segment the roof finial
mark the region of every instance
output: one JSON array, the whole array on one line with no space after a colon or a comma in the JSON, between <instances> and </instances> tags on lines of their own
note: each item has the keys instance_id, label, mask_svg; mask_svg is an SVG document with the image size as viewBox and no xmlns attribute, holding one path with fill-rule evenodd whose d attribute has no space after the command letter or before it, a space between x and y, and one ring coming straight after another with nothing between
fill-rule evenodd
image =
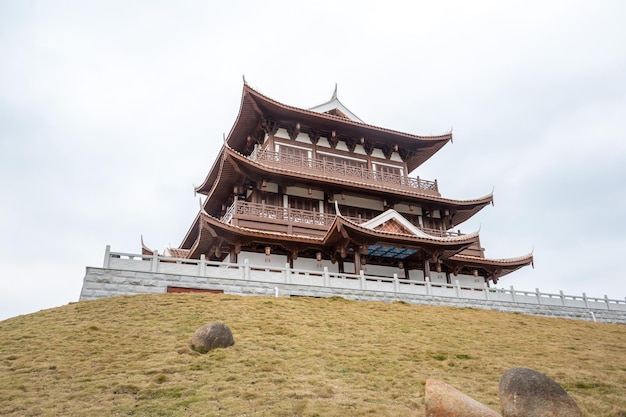
<instances>
[{"instance_id":1,"label":"roof finial","mask_svg":"<svg viewBox=\"0 0 626 417\"><path fill-rule=\"evenodd\" d=\"M337 99L337 83L335 83L335 86L333 94L331 98L331 100L333 100Z\"/></svg>"},{"instance_id":2,"label":"roof finial","mask_svg":"<svg viewBox=\"0 0 626 417\"><path fill-rule=\"evenodd\" d=\"M248 85L247 84L245 77L245 74L242 74L243 81L244 85Z\"/></svg>"}]
</instances>

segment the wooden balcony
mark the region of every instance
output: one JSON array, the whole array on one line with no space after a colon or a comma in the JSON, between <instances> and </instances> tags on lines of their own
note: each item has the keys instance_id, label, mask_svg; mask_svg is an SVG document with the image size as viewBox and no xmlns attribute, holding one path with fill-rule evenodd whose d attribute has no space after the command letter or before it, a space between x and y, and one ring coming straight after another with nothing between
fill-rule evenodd
<instances>
[{"instance_id":1,"label":"wooden balcony","mask_svg":"<svg viewBox=\"0 0 626 417\"><path fill-rule=\"evenodd\" d=\"M333 222L336 216L334 213L321 213L317 212L249 202L238 200L233 203L226 211L220 220L225 223L244 227L289 233L301 233L309 235L318 236L325 234ZM365 221L358 219L350 219L357 222Z\"/></svg>"},{"instance_id":2,"label":"wooden balcony","mask_svg":"<svg viewBox=\"0 0 626 417\"><path fill-rule=\"evenodd\" d=\"M378 185L394 189L398 189L435 195L439 196L438 185L436 180L432 181L387 173L371 170L367 168L332 162L324 159L317 159L300 156L288 155L266 150L257 149L248 157L252 160L269 165L292 170L304 173L313 173L334 178L345 179L369 184Z\"/></svg>"},{"instance_id":3,"label":"wooden balcony","mask_svg":"<svg viewBox=\"0 0 626 417\"><path fill-rule=\"evenodd\" d=\"M278 206L236 200L227 210L220 220L225 223L245 227L290 233L303 233L316 236L322 235L329 229L335 218L335 213L323 213ZM432 236L444 237L461 236L459 231L446 231L434 229L420 228L424 232ZM359 225L370 218L358 217L346 217Z\"/></svg>"}]
</instances>

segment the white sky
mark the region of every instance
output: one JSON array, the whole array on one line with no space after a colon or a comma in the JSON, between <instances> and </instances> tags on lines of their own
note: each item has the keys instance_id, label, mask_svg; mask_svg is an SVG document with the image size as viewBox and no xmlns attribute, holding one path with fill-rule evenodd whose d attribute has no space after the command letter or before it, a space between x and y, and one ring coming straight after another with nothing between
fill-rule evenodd
<instances>
[{"instance_id":1,"label":"white sky","mask_svg":"<svg viewBox=\"0 0 626 417\"><path fill-rule=\"evenodd\" d=\"M461 226L463 232L481 229L481 241L489 258L515 257L534 250L535 265L505 277L498 286L555 292L624 299L626 284L622 267L626 253L626 233L622 217L626 211L626 2L618 1L326 1L131 1L4 1L0 8L0 319L78 301L86 265L101 267L106 244L115 251L139 253L141 234L149 247L161 250L180 243L199 208L192 186L202 183L238 113L243 77L259 91L283 103L306 108L328 101L337 81L340 100L367 123L416 134L438 134L453 128L454 140L412 175L438 180L443 196L461 199L477 198L495 190L495 203Z\"/></svg>"}]
</instances>

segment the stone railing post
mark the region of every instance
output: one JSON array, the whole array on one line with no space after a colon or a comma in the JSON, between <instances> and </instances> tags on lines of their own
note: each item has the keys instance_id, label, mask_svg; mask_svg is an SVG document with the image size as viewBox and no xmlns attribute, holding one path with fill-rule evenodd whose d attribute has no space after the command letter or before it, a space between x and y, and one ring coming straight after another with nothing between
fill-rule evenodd
<instances>
[{"instance_id":1,"label":"stone railing post","mask_svg":"<svg viewBox=\"0 0 626 417\"><path fill-rule=\"evenodd\" d=\"M609 299L607 295L604 295L604 298L607 306L607 310L610 310L610 304Z\"/></svg>"},{"instance_id":2,"label":"stone railing post","mask_svg":"<svg viewBox=\"0 0 626 417\"><path fill-rule=\"evenodd\" d=\"M285 264L284 275L284 282L287 284L291 283L290 282L290 264L288 263Z\"/></svg>"},{"instance_id":3,"label":"stone railing post","mask_svg":"<svg viewBox=\"0 0 626 417\"><path fill-rule=\"evenodd\" d=\"M323 269L324 269L323 276L324 282L324 286L326 287L330 287L330 278L328 270L328 267L325 266Z\"/></svg>"},{"instance_id":4,"label":"stone railing post","mask_svg":"<svg viewBox=\"0 0 626 417\"><path fill-rule=\"evenodd\" d=\"M199 269L199 275L201 276L205 276L206 274L206 258L205 254L201 254L200 258Z\"/></svg>"},{"instance_id":5,"label":"stone railing post","mask_svg":"<svg viewBox=\"0 0 626 417\"><path fill-rule=\"evenodd\" d=\"M564 291L560 290L560 297L562 306L565 306L566 305L565 301L565 297L563 292Z\"/></svg>"},{"instance_id":6,"label":"stone railing post","mask_svg":"<svg viewBox=\"0 0 626 417\"><path fill-rule=\"evenodd\" d=\"M589 308L588 300L586 295L587 294L583 292L582 294L584 302L585 308Z\"/></svg>"},{"instance_id":7,"label":"stone railing post","mask_svg":"<svg viewBox=\"0 0 626 417\"><path fill-rule=\"evenodd\" d=\"M486 282L483 282L483 288L485 295L485 300L490 300L489 288Z\"/></svg>"},{"instance_id":8,"label":"stone railing post","mask_svg":"<svg viewBox=\"0 0 626 417\"><path fill-rule=\"evenodd\" d=\"M249 280L250 278L250 268L249 261L246 257L246 259L244 259L243 274L243 279L245 280Z\"/></svg>"},{"instance_id":9,"label":"stone railing post","mask_svg":"<svg viewBox=\"0 0 626 417\"><path fill-rule=\"evenodd\" d=\"M431 286L430 277L426 276L425 278L426 286L426 291L428 296L431 296Z\"/></svg>"},{"instance_id":10,"label":"stone railing post","mask_svg":"<svg viewBox=\"0 0 626 417\"><path fill-rule=\"evenodd\" d=\"M512 302L517 302L516 297L516 292L513 285L510 286L510 287Z\"/></svg>"},{"instance_id":11,"label":"stone railing post","mask_svg":"<svg viewBox=\"0 0 626 417\"><path fill-rule=\"evenodd\" d=\"M542 304L541 299L541 294L539 288L536 288L535 291L538 303L540 305Z\"/></svg>"},{"instance_id":12,"label":"stone railing post","mask_svg":"<svg viewBox=\"0 0 626 417\"><path fill-rule=\"evenodd\" d=\"M108 269L110 266L110 245L106 245L105 250L105 254L104 258L103 267L104 269Z\"/></svg>"},{"instance_id":13,"label":"stone railing post","mask_svg":"<svg viewBox=\"0 0 626 417\"><path fill-rule=\"evenodd\" d=\"M360 288L361 290L365 289L365 278L364 271L362 270L360 270L360 275L359 279L360 283Z\"/></svg>"},{"instance_id":14,"label":"stone railing post","mask_svg":"<svg viewBox=\"0 0 626 417\"><path fill-rule=\"evenodd\" d=\"M154 250L154 251L151 264L151 272L157 272L158 270L158 264L159 260L158 255L158 250Z\"/></svg>"},{"instance_id":15,"label":"stone railing post","mask_svg":"<svg viewBox=\"0 0 626 417\"><path fill-rule=\"evenodd\" d=\"M395 273L393 275L393 281L394 291L396 294L399 290L399 286L398 275L399 274Z\"/></svg>"},{"instance_id":16,"label":"stone railing post","mask_svg":"<svg viewBox=\"0 0 626 417\"><path fill-rule=\"evenodd\" d=\"M459 280L455 280L455 286L456 296L457 298L461 298L461 293L460 284Z\"/></svg>"}]
</instances>

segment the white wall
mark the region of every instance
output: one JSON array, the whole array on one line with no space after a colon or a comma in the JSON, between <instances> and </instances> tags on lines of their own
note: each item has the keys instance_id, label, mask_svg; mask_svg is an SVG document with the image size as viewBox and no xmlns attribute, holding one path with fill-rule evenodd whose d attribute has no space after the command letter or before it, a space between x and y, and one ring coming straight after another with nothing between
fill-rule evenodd
<instances>
[{"instance_id":1,"label":"white wall","mask_svg":"<svg viewBox=\"0 0 626 417\"><path fill-rule=\"evenodd\" d=\"M484 278L480 276L476 277L469 275L460 274L457 276L451 275L451 280L453 285L457 279L460 285L464 286L483 287Z\"/></svg>"},{"instance_id":2,"label":"white wall","mask_svg":"<svg viewBox=\"0 0 626 417\"><path fill-rule=\"evenodd\" d=\"M363 269L366 275L392 277L396 273L400 279L408 279L420 281L424 281L424 274L422 270L409 270L409 277L405 277L404 270L397 267L365 264ZM264 253L247 252L243 251L238 255L238 264L243 264L247 258L250 265L264 265L278 267L284 267L289 262L286 255L271 254L269 263L265 262L266 258ZM294 261L294 269L299 269L311 271L318 271L322 272L324 267L327 267L329 272L334 273L338 273L338 263L332 263L328 260L321 260L321 267L319 267L316 259L300 257ZM484 278L480 276L476 277L469 275L460 274L456 276L452 275L450 277L452 286L458 279L460 286L475 287L483 287ZM446 284L446 274L442 272L431 271L430 276L431 283ZM354 263L344 261L344 269L346 274L358 274L359 271L354 272ZM228 263L228 256L224 262Z\"/></svg>"},{"instance_id":3,"label":"white wall","mask_svg":"<svg viewBox=\"0 0 626 417\"><path fill-rule=\"evenodd\" d=\"M395 274L397 274L398 278L403 279L405 278L405 274L404 270L397 267L390 266L374 265L370 265L368 264L363 266L363 269L366 275L381 276L391 277Z\"/></svg>"}]
</instances>

